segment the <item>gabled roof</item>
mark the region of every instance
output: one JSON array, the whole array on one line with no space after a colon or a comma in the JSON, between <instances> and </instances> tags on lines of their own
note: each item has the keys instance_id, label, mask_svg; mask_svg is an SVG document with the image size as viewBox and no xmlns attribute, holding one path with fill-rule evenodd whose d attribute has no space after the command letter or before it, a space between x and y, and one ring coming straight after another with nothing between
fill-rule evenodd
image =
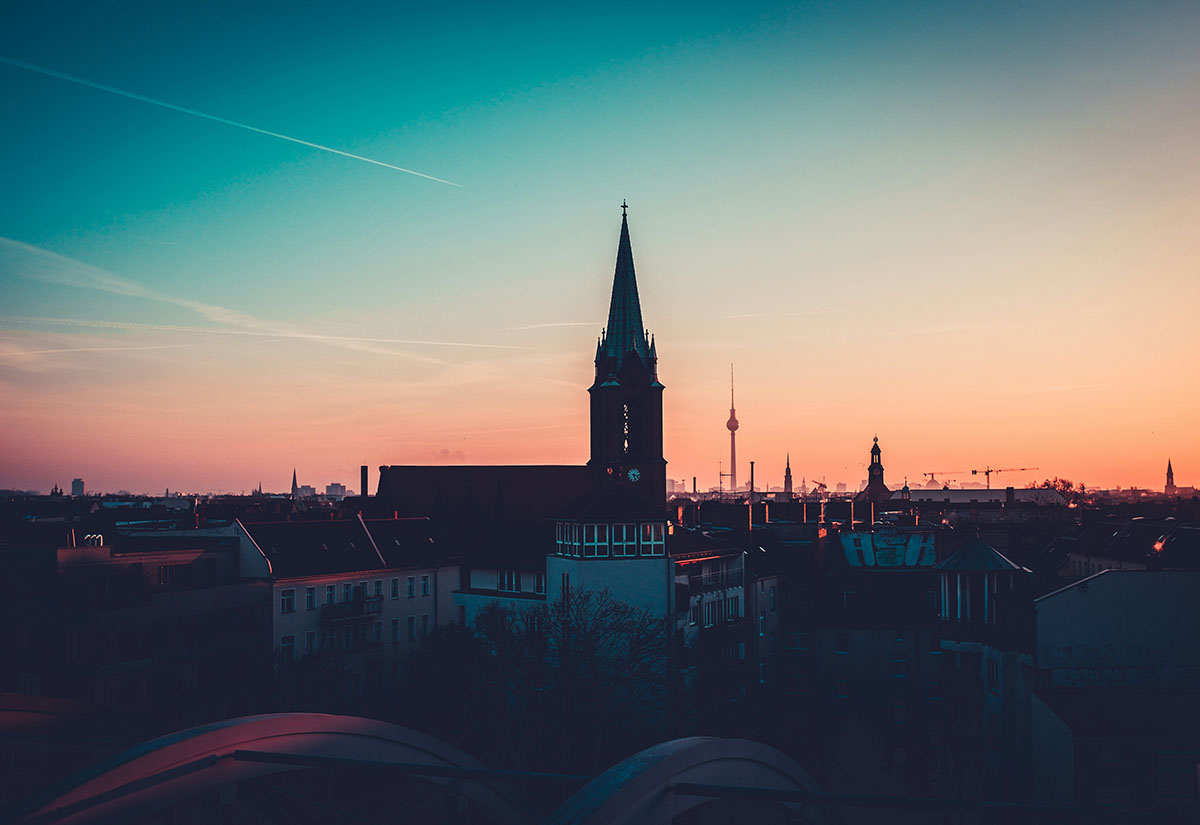
<instances>
[{"instance_id":1,"label":"gabled roof","mask_svg":"<svg viewBox=\"0 0 1200 825\"><path fill-rule=\"evenodd\" d=\"M242 525L270 562L275 579L384 569L385 565L360 521L354 520L275 522L255 523Z\"/></svg>"},{"instance_id":2,"label":"gabled roof","mask_svg":"<svg viewBox=\"0 0 1200 825\"><path fill-rule=\"evenodd\" d=\"M614 372L618 370L624 358L630 351L634 351L644 360L649 356L639 299L628 227L627 217L623 215L608 319L603 346L603 354L617 359Z\"/></svg>"},{"instance_id":3,"label":"gabled roof","mask_svg":"<svg viewBox=\"0 0 1200 825\"><path fill-rule=\"evenodd\" d=\"M1097 554L1103 557L1127 561L1145 562L1148 556L1156 552L1156 545L1164 541L1179 523L1175 518L1159 519L1134 518L1122 529L1117 534L1107 546Z\"/></svg>"},{"instance_id":4,"label":"gabled roof","mask_svg":"<svg viewBox=\"0 0 1200 825\"><path fill-rule=\"evenodd\" d=\"M376 548L389 568L424 567L449 561L449 555L435 540L430 520L425 518L406 518L402 519L372 519L364 522Z\"/></svg>"},{"instance_id":5,"label":"gabled roof","mask_svg":"<svg viewBox=\"0 0 1200 825\"><path fill-rule=\"evenodd\" d=\"M1021 572L1031 572L1014 563L982 539L975 537L958 550L934 566L938 569L955 571L984 572L998 571Z\"/></svg>"},{"instance_id":6,"label":"gabled roof","mask_svg":"<svg viewBox=\"0 0 1200 825\"><path fill-rule=\"evenodd\" d=\"M639 495L623 484L611 477L564 507L554 516L555 520L602 523L652 521L666 522L669 517L667 511Z\"/></svg>"}]
</instances>

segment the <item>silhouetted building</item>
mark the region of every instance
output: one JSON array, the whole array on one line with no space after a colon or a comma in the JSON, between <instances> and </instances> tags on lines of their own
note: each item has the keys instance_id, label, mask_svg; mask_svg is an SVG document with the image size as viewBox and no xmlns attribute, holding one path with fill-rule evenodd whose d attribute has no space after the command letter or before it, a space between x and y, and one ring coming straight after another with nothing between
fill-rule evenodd
<instances>
[{"instance_id":1,"label":"silhouetted building","mask_svg":"<svg viewBox=\"0 0 1200 825\"><path fill-rule=\"evenodd\" d=\"M72 497L85 497L86 491L84 479L80 478L76 478L72 480L71 493Z\"/></svg>"},{"instance_id":2,"label":"silhouetted building","mask_svg":"<svg viewBox=\"0 0 1200 825\"><path fill-rule=\"evenodd\" d=\"M891 497L891 492L884 484L884 470L881 460L881 450L878 443L878 438L875 436L870 453L870 463L868 469L868 480L866 488L855 496L857 501L867 502L877 504Z\"/></svg>"},{"instance_id":3,"label":"silhouetted building","mask_svg":"<svg viewBox=\"0 0 1200 825\"><path fill-rule=\"evenodd\" d=\"M378 493L372 505L379 514L406 516L438 516L465 506L484 514L490 519L510 523L539 524L607 479L613 479L655 505L666 502L666 462L663 456L662 384L658 380L656 344L643 325L627 218L623 211L608 321L596 349L594 380L590 388L590 458L585 466L381 466Z\"/></svg>"},{"instance_id":4,"label":"silhouetted building","mask_svg":"<svg viewBox=\"0 0 1200 825\"><path fill-rule=\"evenodd\" d=\"M1174 473L1170 459L1169 458L1166 473L1165 495L1172 496L1176 494L1177 489L1174 478Z\"/></svg>"}]
</instances>

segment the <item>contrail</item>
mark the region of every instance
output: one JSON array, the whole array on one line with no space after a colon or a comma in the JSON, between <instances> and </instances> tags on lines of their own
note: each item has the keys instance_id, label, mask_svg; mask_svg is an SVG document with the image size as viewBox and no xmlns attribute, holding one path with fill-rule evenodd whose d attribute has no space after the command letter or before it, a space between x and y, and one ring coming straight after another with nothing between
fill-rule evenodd
<instances>
[{"instance_id":1,"label":"contrail","mask_svg":"<svg viewBox=\"0 0 1200 825\"><path fill-rule=\"evenodd\" d=\"M323 145L274 132L214 115L209 114L81 78L0 55L0 62L9 65L160 107L258 133L349 158L358 160L445 184L461 188L461 184L409 169Z\"/></svg>"},{"instance_id":2,"label":"contrail","mask_svg":"<svg viewBox=\"0 0 1200 825\"><path fill-rule=\"evenodd\" d=\"M11 323L26 325L38 324L137 331L141 330L168 332L260 337L267 338L296 339L335 342L355 342L509 350L531 350L532 347L525 346L429 340L330 335L292 331L269 331L194 327L94 320L12 316L0 316L0 324Z\"/></svg>"},{"instance_id":3,"label":"contrail","mask_svg":"<svg viewBox=\"0 0 1200 825\"><path fill-rule=\"evenodd\" d=\"M183 344L175 344L173 345L123 346L109 347L87 347L32 350L16 350L9 352L0 352L0 358L50 354L88 352L130 351L139 350L158 350L183 347L188 346Z\"/></svg>"}]
</instances>

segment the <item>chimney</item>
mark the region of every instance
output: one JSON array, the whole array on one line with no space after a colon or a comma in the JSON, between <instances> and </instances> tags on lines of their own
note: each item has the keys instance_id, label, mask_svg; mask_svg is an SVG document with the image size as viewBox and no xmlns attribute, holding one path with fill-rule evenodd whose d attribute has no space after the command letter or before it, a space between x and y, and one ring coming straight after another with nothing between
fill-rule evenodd
<instances>
[{"instance_id":1,"label":"chimney","mask_svg":"<svg viewBox=\"0 0 1200 825\"><path fill-rule=\"evenodd\" d=\"M368 495L368 465L361 465L360 474L360 496L365 499Z\"/></svg>"},{"instance_id":2,"label":"chimney","mask_svg":"<svg viewBox=\"0 0 1200 825\"><path fill-rule=\"evenodd\" d=\"M1015 505L1015 492L1014 487L1008 486L1006 489L1006 493L1005 504L1006 508L1013 508Z\"/></svg>"}]
</instances>

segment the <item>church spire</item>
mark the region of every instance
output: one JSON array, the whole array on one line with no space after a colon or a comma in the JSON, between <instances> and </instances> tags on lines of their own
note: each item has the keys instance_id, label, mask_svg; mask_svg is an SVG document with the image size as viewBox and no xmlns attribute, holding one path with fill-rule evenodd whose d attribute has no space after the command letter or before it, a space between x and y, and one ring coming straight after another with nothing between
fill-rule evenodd
<instances>
[{"instance_id":1,"label":"church spire","mask_svg":"<svg viewBox=\"0 0 1200 825\"><path fill-rule=\"evenodd\" d=\"M291 491L292 498L295 499L298 497L298 490L297 475L294 467Z\"/></svg>"},{"instance_id":2,"label":"church spire","mask_svg":"<svg viewBox=\"0 0 1200 825\"><path fill-rule=\"evenodd\" d=\"M623 202L622 207L623 213L608 320L603 343L604 354L615 359L614 372L618 370L628 354L632 351L645 360L648 356L647 332L643 325L627 219L627 204Z\"/></svg>"}]
</instances>

